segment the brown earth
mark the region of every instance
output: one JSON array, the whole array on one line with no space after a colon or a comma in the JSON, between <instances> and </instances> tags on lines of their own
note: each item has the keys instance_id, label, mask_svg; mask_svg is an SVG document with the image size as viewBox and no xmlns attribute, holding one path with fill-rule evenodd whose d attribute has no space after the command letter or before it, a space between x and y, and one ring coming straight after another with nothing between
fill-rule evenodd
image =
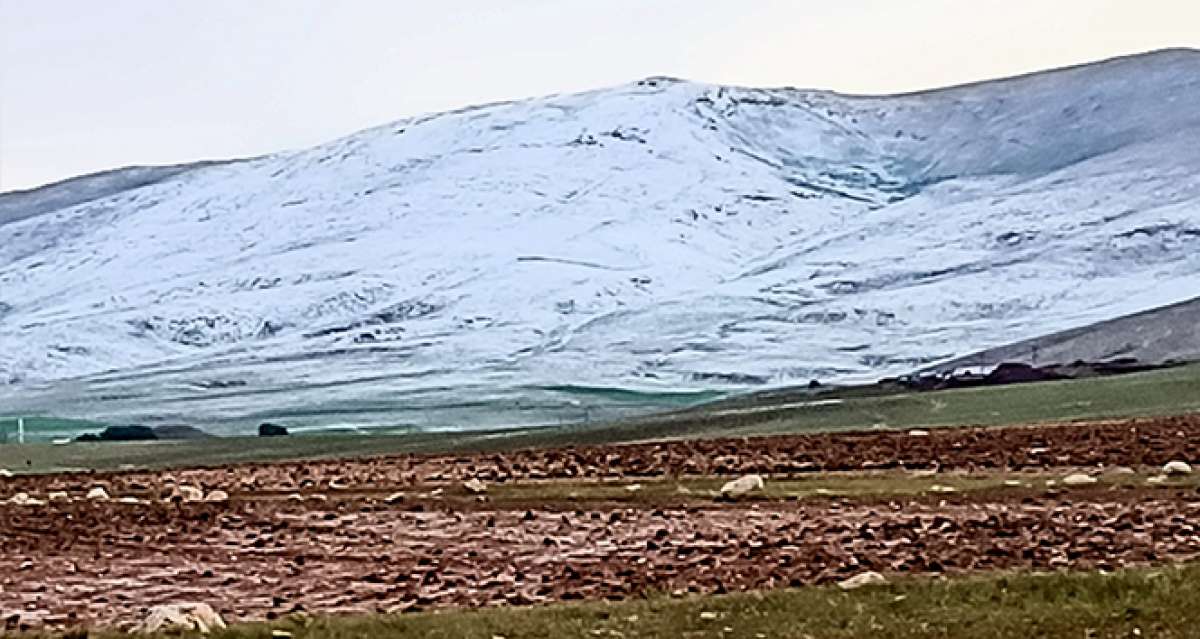
<instances>
[{"instance_id":1,"label":"brown earth","mask_svg":"<svg viewBox=\"0 0 1200 639\"><path fill-rule=\"evenodd\" d=\"M431 490L471 476L494 482L625 479L765 473L774 477L828 471L936 468L966 472L1156 465L1172 459L1200 460L1196 416L1028 428L935 430L924 436L882 432L642 444L457 456L400 456L353 460L259 464L173 471L28 476L0 479L0 499L22 491L43 500L49 491L67 490L76 500L39 506L0 505L0 613L13 627L126 624L149 604L203 600L232 620L261 619L299 610L324 613L532 603L573 599L621 598L653 591L716 592L829 582L866 570L921 574L1002 569L1106 568L1189 559L1200 553L1200 493L1188 486L1099 486L1062 493L985 491L931 496L721 503L710 500L665 504L547 503L531 510L470 500L442 501L436 496L389 505L381 496L393 490ZM231 492L229 503L175 503L161 501L173 481ZM135 504L83 500L83 493L95 486L144 500Z\"/></svg>"}]
</instances>

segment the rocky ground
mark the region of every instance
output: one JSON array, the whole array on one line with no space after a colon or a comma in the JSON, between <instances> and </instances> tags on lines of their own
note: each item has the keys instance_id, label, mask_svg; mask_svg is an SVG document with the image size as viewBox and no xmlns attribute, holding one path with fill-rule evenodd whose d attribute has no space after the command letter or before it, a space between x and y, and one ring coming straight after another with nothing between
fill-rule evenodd
<instances>
[{"instance_id":1,"label":"rocky ground","mask_svg":"<svg viewBox=\"0 0 1200 639\"><path fill-rule=\"evenodd\" d=\"M718 592L837 582L868 572L933 575L1006 569L1106 568L1187 560L1200 553L1200 490L1187 472L1161 475L1164 463L1200 460L1200 417L1182 417L997 429L955 429L657 443L457 456L398 456L353 460L253 464L166 471L0 477L0 610L9 629L130 624L154 603L207 601L229 621L271 618L292 612L331 613L410 610L449 606L519 605L572 599L618 599L651 592ZM732 500L709 488L751 472L766 476L766 489ZM819 481L872 481L872 492L798 489Z\"/></svg>"}]
</instances>

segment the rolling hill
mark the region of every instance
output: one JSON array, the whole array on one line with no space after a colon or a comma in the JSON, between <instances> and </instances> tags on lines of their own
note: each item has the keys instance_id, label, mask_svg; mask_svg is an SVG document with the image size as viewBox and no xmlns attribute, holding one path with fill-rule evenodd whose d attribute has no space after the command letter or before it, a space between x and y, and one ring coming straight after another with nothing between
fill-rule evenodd
<instances>
[{"instance_id":1,"label":"rolling hill","mask_svg":"<svg viewBox=\"0 0 1200 639\"><path fill-rule=\"evenodd\" d=\"M1200 51L1169 50L1030 75L907 95L851 96L816 90L740 88L657 77L597 91L481 106L401 120L313 148L234 162L120 170L0 197L0 413L207 424L234 431L269 417L302 424L465 428L607 417L693 401L715 393L820 381L862 381L947 362L965 354L1191 299L1200 280Z\"/></svg>"}]
</instances>

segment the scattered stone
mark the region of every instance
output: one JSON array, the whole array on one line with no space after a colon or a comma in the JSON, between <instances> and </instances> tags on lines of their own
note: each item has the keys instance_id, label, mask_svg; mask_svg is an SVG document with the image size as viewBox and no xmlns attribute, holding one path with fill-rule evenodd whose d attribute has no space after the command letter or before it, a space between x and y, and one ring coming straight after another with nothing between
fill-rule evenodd
<instances>
[{"instance_id":1,"label":"scattered stone","mask_svg":"<svg viewBox=\"0 0 1200 639\"><path fill-rule=\"evenodd\" d=\"M1146 482L1152 484L1159 484L1164 483L1167 479L1167 475L1156 475L1146 479Z\"/></svg>"},{"instance_id":2,"label":"scattered stone","mask_svg":"<svg viewBox=\"0 0 1200 639\"><path fill-rule=\"evenodd\" d=\"M765 482L761 475L754 474L750 474L724 484L721 488L720 493L724 496L734 498L739 498L755 491L760 491L764 490Z\"/></svg>"},{"instance_id":3,"label":"scattered stone","mask_svg":"<svg viewBox=\"0 0 1200 639\"><path fill-rule=\"evenodd\" d=\"M625 492L634 493L638 492L642 490L642 484L632 484L624 487Z\"/></svg>"},{"instance_id":4,"label":"scattered stone","mask_svg":"<svg viewBox=\"0 0 1200 639\"><path fill-rule=\"evenodd\" d=\"M929 492L938 493L955 493L959 492L957 488L950 486L942 485L938 484L934 484L929 487Z\"/></svg>"},{"instance_id":5,"label":"scattered stone","mask_svg":"<svg viewBox=\"0 0 1200 639\"><path fill-rule=\"evenodd\" d=\"M293 637L293 633L280 629L273 629L271 633L271 637L275 639L288 639Z\"/></svg>"},{"instance_id":6,"label":"scattered stone","mask_svg":"<svg viewBox=\"0 0 1200 639\"><path fill-rule=\"evenodd\" d=\"M1125 466L1116 466L1109 468L1106 472L1107 474L1116 475L1135 475L1136 471L1132 468Z\"/></svg>"},{"instance_id":7,"label":"scattered stone","mask_svg":"<svg viewBox=\"0 0 1200 639\"><path fill-rule=\"evenodd\" d=\"M705 620L715 620L719 617L718 613L710 611L702 611L700 614L700 619Z\"/></svg>"},{"instance_id":8,"label":"scattered stone","mask_svg":"<svg viewBox=\"0 0 1200 639\"><path fill-rule=\"evenodd\" d=\"M136 497L129 496L125 496L117 499L117 503L129 505L141 505L149 502L143 500Z\"/></svg>"},{"instance_id":9,"label":"scattered stone","mask_svg":"<svg viewBox=\"0 0 1200 639\"><path fill-rule=\"evenodd\" d=\"M907 434L912 437L925 437L929 436L929 431L921 429L913 429L909 430Z\"/></svg>"},{"instance_id":10,"label":"scattered stone","mask_svg":"<svg viewBox=\"0 0 1200 639\"><path fill-rule=\"evenodd\" d=\"M27 493L23 492L19 492L8 500L8 504L19 506L42 506L46 504L46 502L32 497Z\"/></svg>"},{"instance_id":11,"label":"scattered stone","mask_svg":"<svg viewBox=\"0 0 1200 639\"><path fill-rule=\"evenodd\" d=\"M258 437L271 437L288 436L289 432L287 428L270 422L260 424L258 430Z\"/></svg>"},{"instance_id":12,"label":"scattered stone","mask_svg":"<svg viewBox=\"0 0 1200 639\"><path fill-rule=\"evenodd\" d=\"M145 619L134 627L133 632L141 634L163 633L174 631L195 631L205 635L213 630L226 628L225 621L206 603L183 603L154 606L149 609Z\"/></svg>"},{"instance_id":13,"label":"scattered stone","mask_svg":"<svg viewBox=\"0 0 1200 639\"><path fill-rule=\"evenodd\" d=\"M1062 484L1066 486L1081 486L1092 485L1098 483L1098 478L1081 473L1076 473L1067 476L1062 479Z\"/></svg>"},{"instance_id":14,"label":"scattered stone","mask_svg":"<svg viewBox=\"0 0 1200 639\"><path fill-rule=\"evenodd\" d=\"M486 493L488 489L485 483L477 478L472 478L463 483L463 487L469 492L475 494L479 494Z\"/></svg>"},{"instance_id":15,"label":"scattered stone","mask_svg":"<svg viewBox=\"0 0 1200 639\"><path fill-rule=\"evenodd\" d=\"M87 492L85 498L94 501L106 501L110 499L108 492L103 487L94 487Z\"/></svg>"},{"instance_id":16,"label":"scattered stone","mask_svg":"<svg viewBox=\"0 0 1200 639\"><path fill-rule=\"evenodd\" d=\"M68 493L64 491L52 491L47 494L48 501L55 503L70 502L71 499Z\"/></svg>"},{"instance_id":17,"label":"scattered stone","mask_svg":"<svg viewBox=\"0 0 1200 639\"><path fill-rule=\"evenodd\" d=\"M228 502L230 498L229 494L226 491L217 489L210 492L204 497L204 502L215 503L219 503Z\"/></svg>"},{"instance_id":18,"label":"scattered stone","mask_svg":"<svg viewBox=\"0 0 1200 639\"><path fill-rule=\"evenodd\" d=\"M1021 481L1017 479L1008 479L1003 481L1003 485L1007 487L1019 487L1023 485Z\"/></svg>"},{"instance_id":19,"label":"scattered stone","mask_svg":"<svg viewBox=\"0 0 1200 639\"><path fill-rule=\"evenodd\" d=\"M200 488L188 485L177 486L172 496L173 501L176 497L185 502L199 502L204 500L204 492Z\"/></svg>"},{"instance_id":20,"label":"scattered stone","mask_svg":"<svg viewBox=\"0 0 1200 639\"><path fill-rule=\"evenodd\" d=\"M1175 460L1169 462L1163 466L1162 473L1168 476L1183 475L1189 475L1192 473L1192 469L1190 465L1183 461Z\"/></svg>"},{"instance_id":21,"label":"scattered stone","mask_svg":"<svg viewBox=\"0 0 1200 639\"><path fill-rule=\"evenodd\" d=\"M840 582L837 584L840 589L848 591L860 588L866 586L879 585L883 585L888 582L880 573L872 571L867 571Z\"/></svg>"},{"instance_id":22,"label":"scattered stone","mask_svg":"<svg viewBox=\"0 0 1200 639\"><path fill-rule=\"evenodd\" d=\"M304 496L298 493L291 493L285 498L289 501L297 501L297 502L305 500Z\"/></svg>"}]
</instances>

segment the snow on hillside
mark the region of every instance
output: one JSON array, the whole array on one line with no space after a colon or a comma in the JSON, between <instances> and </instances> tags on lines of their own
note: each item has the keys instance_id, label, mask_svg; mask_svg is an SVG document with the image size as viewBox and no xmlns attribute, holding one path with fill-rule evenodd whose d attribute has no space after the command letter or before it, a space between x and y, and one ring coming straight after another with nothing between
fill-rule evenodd
<instances>
[{"instance_id":1,"label":"snow on hillside","mask_svg":"<svg viewBox=\"0 0 1200 639\"><path fill-rule=\"evenodd\" d=\"M190 167L91 198L42 188L37 211L6 194L0 202L0 413L40 412L126 419L177 419L245 425L264 416L320 414L322 422L463 427L590 417L591 405L638 409L640 395L877 378L984 348L1193 297L1200 279L1200 51L1172 50L1006 80L901 96L855 97L819 91L745 89L654 78L610 89L477 107L400 121L307 150L230 163Z\"/></svg>"}]
</instances>

